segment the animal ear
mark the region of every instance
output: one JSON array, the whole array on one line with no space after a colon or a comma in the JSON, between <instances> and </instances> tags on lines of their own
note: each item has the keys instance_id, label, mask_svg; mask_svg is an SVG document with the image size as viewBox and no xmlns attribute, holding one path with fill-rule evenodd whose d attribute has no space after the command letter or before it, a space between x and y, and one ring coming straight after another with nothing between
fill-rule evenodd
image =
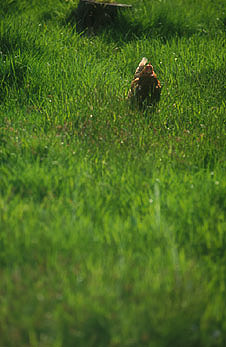
<instances>
[{"instance_id":1,"label":"animal ear","mask_svg":"<svg viewBox=\"0 0 226 347\"><path fill-rule=\"evenodd\" d=\"M135 78L138 77L139 73L143 70L148 60L146 57L143 57L138 66L135 72Z\"/></svg>"},{"instance_id":2,"label":"animal ear","mask_svg":"<svg viewBox=\"0 0 226 347\"><path fill-rule=\"evenodd\" d=\"M139 64L139 67L144 66L145 66L145 65L148 61L149 60L145 57L143 57Z\"/></svg>"}]
</instances>

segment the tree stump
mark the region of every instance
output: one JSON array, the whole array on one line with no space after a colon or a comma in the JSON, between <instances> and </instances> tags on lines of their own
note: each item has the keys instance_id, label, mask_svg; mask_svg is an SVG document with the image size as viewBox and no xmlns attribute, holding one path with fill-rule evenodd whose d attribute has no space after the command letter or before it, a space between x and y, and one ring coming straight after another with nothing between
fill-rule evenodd
<instances>
[{"instance_id":1,"label":"tree stump","mask_svg":"<svg viewBox=\"0 0 226 347\"><path fill-rule=\"evenodd\" d=\"M76 15L78 24L83 28L88 28L96 30L106 25L110 24L114 21L117 16L119 10L133 7L132 5L112 3L113 2L101 2L97 0L80 0L77 8Z\"/></svg>"}]
</instances>

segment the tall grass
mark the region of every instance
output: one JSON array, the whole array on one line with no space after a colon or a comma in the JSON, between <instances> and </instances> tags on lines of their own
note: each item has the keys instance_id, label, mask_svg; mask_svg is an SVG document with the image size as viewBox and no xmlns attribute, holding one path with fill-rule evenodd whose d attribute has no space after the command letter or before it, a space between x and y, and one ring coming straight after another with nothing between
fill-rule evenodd
<instances>
[{"instance_id":1,"label":"tall grass","mask_svg":"<svg viewBox=\"0 0 226 347\"><path fill-rule=\"evenodd\" d=\"M226 346L225 289L226 204L225 99L225 5L223 1L131 1L133 9L119 14L117 22L95 33L79 31L71 16L78 1L18 1L2 0L0 31L0 319L0 346ZM156 110L149 108L143 111L131 108L126 98L135 69L143 55L150 59L163 86L161 99Z\"/></svg>"}]
</instances>

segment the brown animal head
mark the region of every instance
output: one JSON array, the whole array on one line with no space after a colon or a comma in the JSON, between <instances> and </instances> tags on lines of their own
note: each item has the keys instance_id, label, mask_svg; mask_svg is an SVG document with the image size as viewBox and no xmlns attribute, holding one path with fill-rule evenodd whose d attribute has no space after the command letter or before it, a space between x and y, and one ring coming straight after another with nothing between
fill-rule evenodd
<instances>
[{"instance_id":1,"label":"brown animal head","mask_svg":"<svg viewBox=\"0 0 226 347\"><path fill-rule=\"evenodd\" d=\"M145 102L149 105L154 105L160 99L161 89L161 85L154 71L153 67L150 62L147 65L147 58L143 57L136 70L134 77L132 81L130 90L127 97L132 99L132 100L137 102L139 106L142 106Z\"/></svg>"}]
</instances>

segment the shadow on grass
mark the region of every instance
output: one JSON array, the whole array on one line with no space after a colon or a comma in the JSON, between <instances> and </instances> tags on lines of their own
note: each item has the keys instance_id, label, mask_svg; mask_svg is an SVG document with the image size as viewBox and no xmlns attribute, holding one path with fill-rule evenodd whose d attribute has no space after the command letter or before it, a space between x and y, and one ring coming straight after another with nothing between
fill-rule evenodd
<instances>
[{"instance_id":1,"label":"shadow on grass","mask_svg":"<svg viewBox=\"0 0 226 347\"><path fill-rule=\"evenodd\" d=\"M0 79L1 83L0 88L0 102L4 97L5 93L7 93L6 87L12 87L14 84L17 88L21 88L24 84L25 78L27 71L27 67L26 65L22 65L12 60L4 70L0 71Z\"/></svg>"},{"instance_id":2,"label":"shadow on grass","mask_svg":"<svg viewBox=\"0 0 226 347\"><path fill-rule=\"evenodd\" d=\"M20 27L18 24L18 27L12 28L9 27L9 29L4 31L0 37L0 48L1 54L4 54L9 55L19 51L22 53L28 51L35 51L35 53L44 53L45 49L40 46L42 45L37 44L37 37L32 37L30 34L30 37L25 34L23 38L23 32L20 31Z\"/></svg>"},{"instance_id":3,"label":"shadow on grass","mask_svg":"<svg viewBox=\"0 0 226 347\"><path fill-rule=\"evenodd\" d=\"M127 14L123 14L126 12L119 11L118 15L114 19L109 21L108 17L104 23L92 22L88 24L81 17L77 9L73 9L66 18L65 23L73 25L79 34L87 34L100 35L104 33L103 37L108 41L122 42L126 43L142 37L153 38L153 37L167 41L175 37L189 37L197 32L196 28L189 27L183 20L174 22L168 17L166 12L161 12L153 19L151 19L146 22L136 21L134 18L134 14L132 9L127 10Z\"/></svg>"},{"instance_id":4,"label":"shadow on grass","mask_svg":"<svg viewBox=\"0 0 226 347\"><path fill-rule=\"evenodd\" d=\"M175 37L189 37L195 33L195 29L190 28L183 23L177 23L170 20L164 13L160 13L152 22L144 23L138 22L131 20L122 15L119 16L117 22L113 23L112 27L108 29L111 37L114 41L122 41L129 42L135 39L143 37L161 39L165 42Z\"/></svg>"},{"instance_id":5,"label":"shadow on grass","mask_svg":"<svg viewBox=\"0 0 226 347\"><path fill-rule=\"evenodd\" d=\"M214 67L211 69L207 69L201 70L199 74L194 74L192 78L190 80L191 85L193 85L199 88L201 93L201 94L205 96L204 99L213 106L217 106L221 104L223 99L224 101L226 97L225 81L226 79L226 71L224 66L219 67L221 68L215 69ZM211 94L210 92L211 89Z\"/></svg>"},{"instance_id":6,"label":"shadow on grass","mask_svg":"<svg viewBox=\"0 0 226 347\"><path fill-rule=\"evenodd\" d=\"M26 82L26 77L28 69L27 58L27 52L34 52L41 55L45 51L42 47L35 42L35 38L33 39L26 39L26 37L22 37L19 30L13 30L11 33L10 30L4 32L0 37L0 58L2 61L2 67L0 70L0 103L4 100L7 95L9 90L13 87L17 89L24 87Z\"/></svg>"},{"instance_id":7,"label":"shadow on grass","mask_svg":"<svg viewBox=\"0 0 226 347\"><path fill-rule=\"evenodd\" d=\"M3 63L0 72L0 102L2 102L8 94L10 87L11 89L14 85L16 88L20 88L24 86L25 77L27 72L27 66L18 61L16 55L18 50L21 45L18 39L14 38L15 39L11 38L4 36L0 38L1 58Z\"/></svg>"},{"instance_id":8,"label":"shadow on grass","mask_svg":"<svg viewBox=\"0 0 226 347\"><path fill-rule=\"evenodd\" d=\"M18 14L21 13L23 11L23 7L19 1L1 0L0 15L5 16L14 14L16 11Z\"/></svg>"}]
</instances>

